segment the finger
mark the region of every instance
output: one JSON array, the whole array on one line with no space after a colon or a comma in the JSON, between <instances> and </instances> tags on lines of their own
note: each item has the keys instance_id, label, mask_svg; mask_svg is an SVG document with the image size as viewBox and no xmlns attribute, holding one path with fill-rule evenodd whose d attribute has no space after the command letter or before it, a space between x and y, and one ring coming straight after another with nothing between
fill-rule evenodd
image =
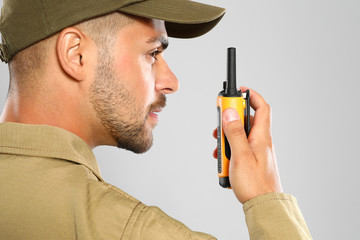
<instances>
[{"instance_id":1,"label":"finger","mask_svg":"<svg viewBox=\"0 0 360 240\"><path fill-rule=\"evenodd\" d=\"M250 104L251 106L255 111L264 104L266 103L265 99L256 91L250 88L243 86L240 87L240 88L242 92L246 92L248 89L250 92Z\"/></svg>"},{"instance_id":2,"label":"finger","mask_svg":"<svg viewBox=\"0 0 360 240\"><path fill-rule=\"evenodd\" d=\"M213 152L213 156L216 160L217 158L217 147Z\"/></svg>"},{"instance_id":3,"label":"finger","mask_svg":"<svg viewBox=\"0 0 360 240\"><path fill-rule=\"evenodd\" d=\"M231 154L232 158L239 159L244 159L235 156L240 156L247 155L251 154L250 146L249 145L242 121L241 122L240 117L236 110L232 108L229 108L223 111L223 126L224 132L229 142L231 150Z\"/></svg>"},{"instance_id":4,"label":"finger","mask_svg":"<svg viewBox=\"0 0 360 240\"><path fill-rule=\"evenodd\" d=\"M249 89L250 93L250 103L251 107L255 110L255 114L253 122L253 126L259 134L264 134L268 135L271 127L271 110L270 106L261 95L254 90L250 89L246 87L240 87L241 91L245 91Z\"/></svg>"},{"instance_id":5,"label":"finger","mask_svg":"<svg viewBox=\"0 0 360 240\"><path fill-rule=\"evenodd\" d=\"M217 127L213 132L213 137L217 139Z\"/></svg>"},{"instance_id":6,"label":"finger","mask_svg":"<svg viewBox=\"0 0 360 240\"><path fill-rule=\"evenodd\" d=\"M250 117L250 127L252 127L254 122L254 117L252 114Z\"/></svg>"}]
</instances>

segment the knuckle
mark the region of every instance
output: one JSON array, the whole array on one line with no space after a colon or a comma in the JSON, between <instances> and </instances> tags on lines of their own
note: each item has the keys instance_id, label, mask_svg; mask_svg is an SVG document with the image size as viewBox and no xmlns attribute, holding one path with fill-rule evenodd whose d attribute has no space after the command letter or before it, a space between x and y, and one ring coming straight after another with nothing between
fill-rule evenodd
<instances>
[{"instance_id":1,"label":"knuckle","mask_svg":"<svg viewBox=\"0 0 360 240\"><path fill-rule=\"evenodd\" d=\"M273 147L273 145L271 137L264 137L266 138L261 138L256 140L251 143L252 148L258 151L265 151L267 149L272 149Z\"/></svg>"},{"instance_id":2,"label":"knuckle","mask_svg":"<svg viewBox=\"0 0 360 240\"><path fill-rule=\"evenodd\" d=\"M268 110L266 111L270 113L271 113L271 108L270 104L266 103L264 105L264 109Z\"/></svg>"}]
</instances>

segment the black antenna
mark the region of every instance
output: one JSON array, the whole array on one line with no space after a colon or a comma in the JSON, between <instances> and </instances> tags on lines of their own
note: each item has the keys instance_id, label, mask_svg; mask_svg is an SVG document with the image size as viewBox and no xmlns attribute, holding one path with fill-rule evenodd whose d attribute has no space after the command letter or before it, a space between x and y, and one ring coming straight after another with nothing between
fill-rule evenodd
<instances>
[{"instance_id":1,"label":"black antenna","mask_svg":"<svg viewBox=\"0 0 360 240\"><path fill-rule=\"evenodd\" d=\"M230 47L229 49L228 47L227 64L227 84L225 92L226 95L230 97L233 96L237 96L238 90L237 92L236 81L236 50L234 47Z\"/></svg>"}]
</instances>

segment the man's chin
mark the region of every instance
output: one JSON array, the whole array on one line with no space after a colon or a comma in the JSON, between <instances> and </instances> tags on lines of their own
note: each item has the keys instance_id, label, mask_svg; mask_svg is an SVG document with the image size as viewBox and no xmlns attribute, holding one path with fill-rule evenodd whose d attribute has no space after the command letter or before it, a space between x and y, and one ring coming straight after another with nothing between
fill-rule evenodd
<instances>
[{"instance_id":1,"label":"man's chin","mask_svg":"<svg viewBox=\"0 0 360 240\"><path fill-rule=\"evenodd\" d=\"M145 138L139 139L135 139L132 141L127 141L125 142L121 141L117 141L117 147L123 149L134 152L134 153L139 154L147 152L152 146L153 144L153 137L151 132L148 137L149 138L143 139Z\"/></svg>"}]
</instances>

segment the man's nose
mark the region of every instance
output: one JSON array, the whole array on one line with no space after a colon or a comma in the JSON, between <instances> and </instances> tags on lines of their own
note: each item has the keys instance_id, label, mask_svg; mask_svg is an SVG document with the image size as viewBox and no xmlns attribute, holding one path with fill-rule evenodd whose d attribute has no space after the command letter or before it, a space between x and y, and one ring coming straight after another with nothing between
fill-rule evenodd
<instances>
[{"instance_id":1,"label":"man's nose","mask_svg":"<svg viewBox=\"0 0 360 240\"><path fill-rule=\"evenodd\" d=\"M173 93L177 91L179 87L179 83L177 78L171 70L166 62L163 57L161 57L157 60L159 61L157 65L156 74L156 81L155 86L156 90L164 94L169 94Z\"/></svg>"}]
</instances>

